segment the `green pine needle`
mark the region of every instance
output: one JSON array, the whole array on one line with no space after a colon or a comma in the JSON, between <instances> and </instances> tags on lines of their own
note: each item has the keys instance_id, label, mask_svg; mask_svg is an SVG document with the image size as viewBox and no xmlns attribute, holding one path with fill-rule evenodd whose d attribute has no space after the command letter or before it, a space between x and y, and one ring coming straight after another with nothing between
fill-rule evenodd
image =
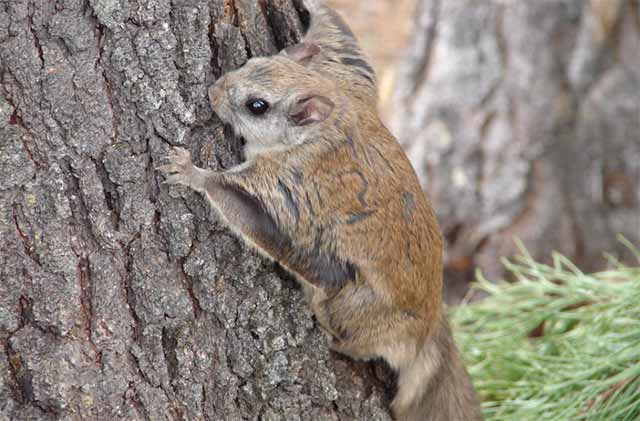
<instances>
[{"instance_id":1,"label":"green pine needle","mask_svg":"<svg viewBox=\"0 0 640 421\"><path fill-rule=\"evenodd\" d=\"M640 267L627 267L610 258L616 264L613 269L593 274L585 274L561 254L553 254L553 262L551 266L535 262L523 248L522 256L514 262L505 261L506 269L519 281L514 283L490 283L479 273L476 288L486 292L488 297L478 302L455 309L452 315L454 330L475 385L483 400L483 409L487 419L504 421L581 420L589 421L640 420ZM640 253L630 248L640 260Z\"/></svg>"}]
</instances>

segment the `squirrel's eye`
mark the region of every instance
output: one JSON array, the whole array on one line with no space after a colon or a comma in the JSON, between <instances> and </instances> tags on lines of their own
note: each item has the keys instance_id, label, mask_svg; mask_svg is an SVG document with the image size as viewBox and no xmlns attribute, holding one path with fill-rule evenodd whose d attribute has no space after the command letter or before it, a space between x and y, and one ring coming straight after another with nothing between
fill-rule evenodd
<instances>
[{"instance_id":1,"label":"squirrel's eye","mask_svg":"<svg viewBox=\"0 0 640 421\"><path fill-rule=\"evenodd\" d=\"M255 115L259 115L263 114L268 110L269 106L269 105L265 100L261 99L250 99L246 104L246 106L251 113Z\"/></svg>"}]
</instances>

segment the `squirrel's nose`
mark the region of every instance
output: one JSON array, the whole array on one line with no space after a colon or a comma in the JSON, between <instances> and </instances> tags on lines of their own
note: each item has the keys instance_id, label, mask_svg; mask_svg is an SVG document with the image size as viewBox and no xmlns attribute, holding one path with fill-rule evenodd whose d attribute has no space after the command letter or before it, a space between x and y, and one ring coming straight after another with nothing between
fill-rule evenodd
<instances>
[{"instance_id":1,"label":"squirrel's nose","mask_svg":"<svg viewBox=\"0 0 640 421\"><path fill-rule=\"evenodd\" d=\"M222 79L220 79L210 87L208 91L209 98L211 106L214 110L219 104L222 98L224 92Z\"/></svg>"}]
</instances>

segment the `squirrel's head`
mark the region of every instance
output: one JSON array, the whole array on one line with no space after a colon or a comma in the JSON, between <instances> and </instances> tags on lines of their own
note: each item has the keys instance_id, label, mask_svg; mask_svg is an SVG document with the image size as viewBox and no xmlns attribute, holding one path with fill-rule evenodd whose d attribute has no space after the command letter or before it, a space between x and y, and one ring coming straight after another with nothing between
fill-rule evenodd
<instances>
[{"instance_id":1,"label":"squirrel's head","mask_svg":"<svg viewBox=\"0 0 640 421\"><path fill-rule=\"evenodd\" d=\"M340 99L334 83L309 69L290 57L282 54L272 57L251 59L242 67L225 75L209 88L209 97L212 108L222 121L230 125L238 135L244 137L246 144L245 151L248 157L269 149L290 146L303 143L324 127L331 124L340 107Z\"/></svg>"}]
</instances>

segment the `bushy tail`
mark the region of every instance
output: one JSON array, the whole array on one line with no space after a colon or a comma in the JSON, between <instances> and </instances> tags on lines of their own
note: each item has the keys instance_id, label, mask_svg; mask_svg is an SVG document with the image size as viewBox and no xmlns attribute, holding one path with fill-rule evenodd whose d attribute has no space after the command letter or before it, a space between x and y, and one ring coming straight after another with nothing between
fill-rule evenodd
<instances>
[{"instance_id":1,"label":"bushy tail","mask_svg":"<svg viewBox=\"0 0 640 421\"><path fill-rule=\"evenodd\" d=\"M398 392L392 405L397 421L472 421L483 420L478 399L469 377L461 360L450 331L448 324L445 319L441 324L440 328L425 345L412 364L400 369L398 383Z\"/></svg>"}]
</instances>

